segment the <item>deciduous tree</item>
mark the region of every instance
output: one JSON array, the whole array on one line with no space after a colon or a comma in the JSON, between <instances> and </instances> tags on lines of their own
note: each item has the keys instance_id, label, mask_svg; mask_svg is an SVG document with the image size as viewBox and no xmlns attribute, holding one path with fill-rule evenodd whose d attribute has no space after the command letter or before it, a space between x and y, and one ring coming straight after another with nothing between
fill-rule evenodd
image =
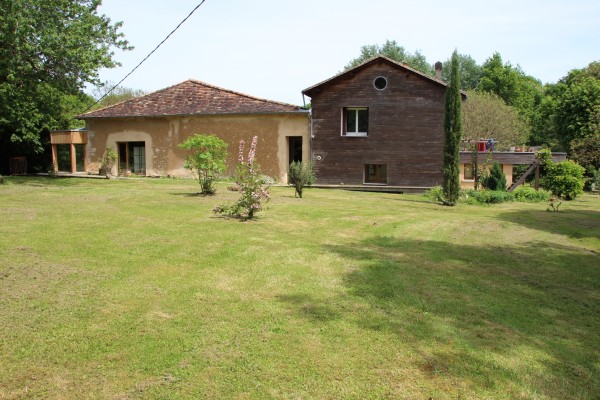
<instances>
[{"instance_id":1,"label":"deciduous tree","mask_svg":"<svg viewBox=\"0 0 600 400\"><path fill-rule=\"evenodd\" d=\"M2 0L0 4L0 146L2 150L1 158L5 161L10 153L35 154L43 151L43 140L41 133L52 129L69 128L65 112L66 95L79 100L85 83L98 83L98 72L100 68L110 68L117 65L113 58L113 49L130 49L119 30L121 23L112 23L108 16L97 14L101 0Z\"/></svg>"},{"instance_id":2,"label":"deciduous tree","mask_svg":"<svg viewBox=\"0 0 600 400\"><path fill-rule=\"evenodd\" d=\"M215 193L214 183L220 173L224 171L226 167L227 153L227 143L214 135L206 135L196 134L179 145L181 149L189 150L191 152L186 157L185 168L191 170L196 176L201 187L201 194L207 195Z\"/></svg>"},{"instance_id":3,"label":"deciduous tree","mask_svg":"<svg viewBox=\"0 0 600 400\"><path fill-rule=\"evenodd\" d=\"M469 140L477 140L480 138L492 138L497 139L496 150L508 150L509 147L524 144L528 139L529 127L525 118L513 107L509 106L499 97L493 93L474 91L468 91L468 100L462 105L463 125L463 138Z\"/></svg>"}]
</instances>

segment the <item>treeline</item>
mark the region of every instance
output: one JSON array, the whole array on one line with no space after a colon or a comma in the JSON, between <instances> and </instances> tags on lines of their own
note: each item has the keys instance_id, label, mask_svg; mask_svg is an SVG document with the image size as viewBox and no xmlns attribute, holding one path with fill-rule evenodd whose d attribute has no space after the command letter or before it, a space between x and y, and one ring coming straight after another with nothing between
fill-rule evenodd
<instances>
[{"instance_id":1,"label":"treeline","mask_svg":"<svg viewBox=\"0 0 600 400\"><path fill-rule=\"evenodd\" d=\"M555 151L565 151L573 159L585 167L589 174L600 168L600 62L594 61L584 68L572 70L557 82L543 85L540 80L525 73L521 68L503 60L497 51L480 66L470 55L458 54L461 85L468 95L468 99L463 108L463 139L494 138L500 141L499 148L505 150L513 146L543 146ZM405 64L428 75L435 76L434 66L418 51L411 53L394 41L387 40L383 45L368 45L361 47L359 56L348 63L344 69L349 69L377 55L382 55ZM450 58L444 62L443 79L449 82Z\"/></svg>"}]
</instances>

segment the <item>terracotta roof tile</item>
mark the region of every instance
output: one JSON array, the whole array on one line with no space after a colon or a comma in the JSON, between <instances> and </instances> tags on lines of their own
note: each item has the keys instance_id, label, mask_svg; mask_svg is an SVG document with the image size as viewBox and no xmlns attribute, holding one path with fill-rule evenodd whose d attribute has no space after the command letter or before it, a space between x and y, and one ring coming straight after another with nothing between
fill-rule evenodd
<instances>
[{"instance_id":1,"label":"terracotta roof tile","mask_svg":"<svg viewBox=\"0 0 600 400\"><path fill-rule=\"evenodd\" d=\"M188 80L152 93L80 115L79 119L137 117L148 116L197 115L289 113L305 111L298 106L259 98L214 86L197 80Z\"/></svg>"}]
</instances>

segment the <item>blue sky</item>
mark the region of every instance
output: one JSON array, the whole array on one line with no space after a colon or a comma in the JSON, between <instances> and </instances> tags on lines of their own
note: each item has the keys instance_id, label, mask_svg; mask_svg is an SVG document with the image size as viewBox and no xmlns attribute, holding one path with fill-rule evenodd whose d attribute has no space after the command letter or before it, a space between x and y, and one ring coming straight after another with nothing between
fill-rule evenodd
<instances>
[{"instance_id":1,"label":"blue sky","mask_svg":"<svg viewBox=\"0 0 600 400\"><path fill-rule=\"evenodd\" d=\"M382 44L386 39L395 40L409 51L420 50L430 63L447 60L455 48L461 53L470 55L480 64L497 51L514 65L519 64L524 71L545 83L555 82L572 69L585 67L589 62L600 60L600 0L587 0L455 1L410 2L397 0L342 1L310 0L299 1L277 0L208 0L154 55L123 83L125 87L154 91L191 78L260 97L302 105L302 90L341 71L346 63L359 54L361 45ZM122 67L101 71L100 79L117 82L140 62L201 0L104 0L100 10L114 21L124 21L122 30L135 49L129 52L116 51L115 58L122 63Z\"/></svg>"}]
</instances>

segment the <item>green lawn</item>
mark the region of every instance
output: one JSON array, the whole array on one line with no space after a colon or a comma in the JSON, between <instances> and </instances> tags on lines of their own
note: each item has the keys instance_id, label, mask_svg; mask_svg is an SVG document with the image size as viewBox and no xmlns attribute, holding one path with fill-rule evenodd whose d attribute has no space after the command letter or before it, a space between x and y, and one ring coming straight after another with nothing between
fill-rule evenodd
<instances>
[{"instance_id":1,"label":"green lawn","mask_svg":"<svg viewBox=\"0 0 600 400\"><path fill-rule=\"evenodd\" d=\"M42 398L81 399L96 398L119 399L396 399L598 399L600 387L600 198L587 195L563 205L559 213L545 211L546 204L508 203L489 207L460 205L452 209L432 204L420 196L310 189L302 200L293 197L293 188L273 188L273 199L255 221L244 222L212 215L211 207L237 196L220 185L216 197L195 197L198 186L194 181L170 180L101 181L77 179L10 178L0 189L0 399Z\"/></svg>"}]
</instances>

